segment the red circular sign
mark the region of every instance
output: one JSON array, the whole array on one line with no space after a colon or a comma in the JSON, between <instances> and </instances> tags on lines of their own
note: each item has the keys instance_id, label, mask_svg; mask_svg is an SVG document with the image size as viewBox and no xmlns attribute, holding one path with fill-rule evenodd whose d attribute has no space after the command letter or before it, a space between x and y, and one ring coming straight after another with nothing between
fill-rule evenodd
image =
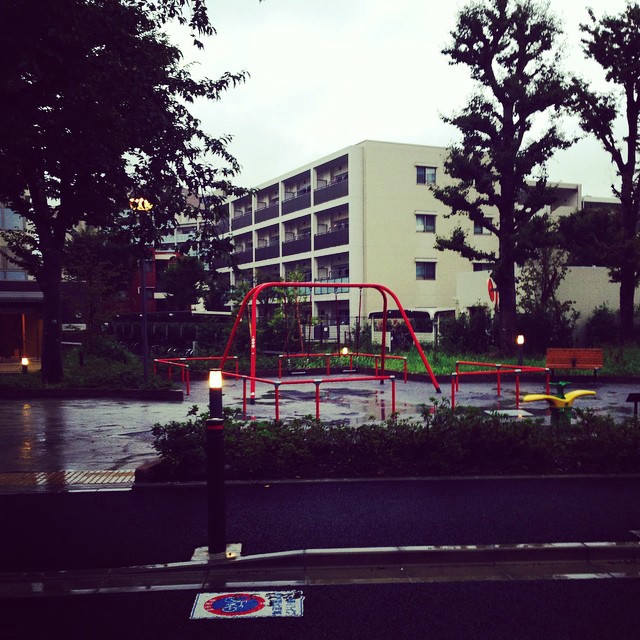
<instances>
[{"instance_id":1,"label":"red circular sign","mask_svg":"<svg viewBox=\"0 0 640 640\"><path fill-rule=\"evenodd\" d=\"M218 615L232 617L245 615L257 612L265 606L265 599L255 594L241 593L234 594L226 594L215 597L204 603L204 608L207 612Z\"/></svg>"},{"instance_id":2,"label":"red circular sign","mask_svg":"<svg viewBox=\"0 0 640 640\"><path fill-rule=\"evenodd\" d=\"M498 297L498 291L496 286L490 277L487 281L487 286L489 298L492 303L497 303Z\"/></svg>"}]
</instances>

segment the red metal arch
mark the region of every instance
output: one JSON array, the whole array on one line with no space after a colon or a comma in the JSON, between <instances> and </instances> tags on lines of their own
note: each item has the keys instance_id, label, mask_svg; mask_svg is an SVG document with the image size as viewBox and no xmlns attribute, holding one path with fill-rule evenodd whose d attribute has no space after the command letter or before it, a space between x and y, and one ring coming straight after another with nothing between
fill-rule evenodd
<instances>
[{"instance_id":1,"label":"red metal arch","mask_svg":"<svg viewBox=\"0 0 640 640\"><path fill-rule=\"evenodd\" d=\"M242 302L239 309L221 361L221 368L223 368L230 351L237 329L247 306L251 301L250 344L250 367L251 389L250 396L253 403L255 396L256 359L257 350L256 337L257 307L257 298L264 289L279 287L306 288L363 288L374 289L380 292L383 302L383 312L381 352L381 368L380 375L384 375L385 365L386 337L386 326L388 307L387 293L393 299L404 321L434 387L437 393L441 393L440 388L422 348L416 336L409 319L396 294L384 285L371 283L283 282L267 282L255 286L247 293Z\"/></svg>"}]
</instances>

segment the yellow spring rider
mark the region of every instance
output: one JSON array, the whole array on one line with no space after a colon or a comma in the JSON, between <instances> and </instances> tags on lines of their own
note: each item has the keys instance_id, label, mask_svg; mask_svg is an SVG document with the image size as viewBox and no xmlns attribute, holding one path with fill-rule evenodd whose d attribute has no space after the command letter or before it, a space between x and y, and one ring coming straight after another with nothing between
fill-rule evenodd
<instances>
[{"instance_id":1,"label":"yellow spring rider","mask_svg":"<svg viewBox=\"0 0 640 640\"><path fill-rule=\"evenodd\" d=\"M537 393L532 394L528 394L523 397L523 402L546 401L551 411L551 423L557 425L570 423L572 410L574 401L579 397L596 395L596 392L592 390L575 390L565 393L564 388L571 383L565 382L551 383L557 386L557 396Z\"/></svg>"}]
</instances>

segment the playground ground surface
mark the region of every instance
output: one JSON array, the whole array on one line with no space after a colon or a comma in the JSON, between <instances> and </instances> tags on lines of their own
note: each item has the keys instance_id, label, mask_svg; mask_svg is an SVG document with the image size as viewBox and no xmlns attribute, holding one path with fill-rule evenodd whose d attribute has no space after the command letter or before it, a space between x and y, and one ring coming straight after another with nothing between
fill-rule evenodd
<instances>
[{"instance_id":1,"label":"playground ground surface","mask_svg":"<svg viewBox=\"0 0 640 640\"><path fill-rule=\"evenodd\" d=\"M208 383L204 379L191 383L191 394L181 402L138 400L115 398L40 398L0 401L0 473L51 472L62 470L132 470L156 457L150 428L155 424L186 420L189 409L196 404L202 412L208 408ZM391 382L363 381L346 383L328 382L320 386L320 417L324 422L339 421L356 426L365 422L384 420L392 414ZM475 406L488 411L503 411L515 417L531 416L549 420L549 412L544 403L522 403L516 410L514 380L505 376L502 382L501 397L497 397L495 380L482 382L462 380L456 396L456 406ZM626 400L629 394L640 392L640 382L615 382L586 379L570 387L595 390L597 395L576 399L575 407L611 414L618 419L633 417L634 405ZM421 418L422 405L433 405L434 398L450 401L451 386L449 381L441 381L442 394L437 394L429 381L409 380L406 384L400 378L396 382L396 410L400 418ZM280 418L285 419L316 414L315 384L280 386ZM265 384L257 384L255 404L247 404L247 418L274 419L274 386ZM226 407L242 409L243 381L226 379L223 388L223 402ZM520 381L520 395L544 392L543 376Z\"/></svg>"}]
</instances>

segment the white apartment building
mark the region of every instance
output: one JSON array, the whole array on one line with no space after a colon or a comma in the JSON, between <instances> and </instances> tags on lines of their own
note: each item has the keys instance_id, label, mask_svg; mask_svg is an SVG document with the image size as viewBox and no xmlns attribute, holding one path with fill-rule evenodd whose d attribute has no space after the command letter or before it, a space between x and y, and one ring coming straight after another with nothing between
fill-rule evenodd
<instances>
[{"instance_id":1,"label":"white apartment building","mask_svg":"<svg viewBox=\"0 0 640 640\"><path fill-rule=\"evenodd\" d=\"M292 272L302 273L304 280L318 282L378 283L388 287L397 294L405 309L417 310L460 309L457 300L457 276L462 273L491 269L491 264L473 263L453 252L440 252L435 249L435 235L448 235L457 225L466 230L479 249L497 250L497 239L480 226L460 216L447 218L448 208L434 197L429 187L433 184L444 186L451 181L442 168L447 149L439 147L371 141L367 140L326 156L257 186L254 193L229 203L230 230L241 271L240 277L254 283L290 278ZM310 293L313 315L332 323L337 315L341 323L383 308L380 295L374 290L342 289L314 288ZM580 185L554 185L557 200L552 212L560 214L577 210L581 202ZM228 272L231 285L236 282L231 269L220 269Z\"/></svg>"}]
</instances>

